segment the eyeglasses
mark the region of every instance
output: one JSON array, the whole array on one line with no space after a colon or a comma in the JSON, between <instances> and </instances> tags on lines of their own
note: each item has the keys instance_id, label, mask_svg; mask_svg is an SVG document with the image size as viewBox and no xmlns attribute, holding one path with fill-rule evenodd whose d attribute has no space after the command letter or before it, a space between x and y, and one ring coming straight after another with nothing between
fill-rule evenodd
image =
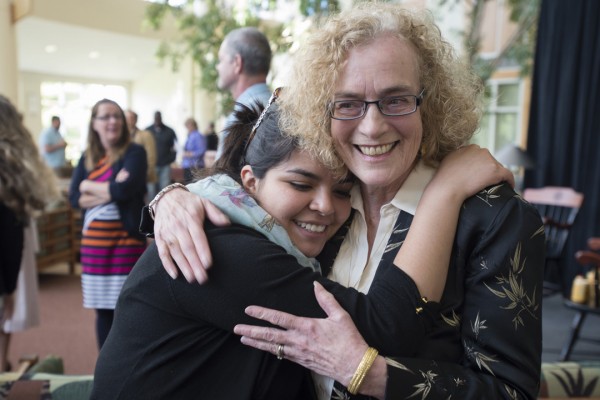
<instances>
[{"instance_id":1,"label":"eyeglasses","mask_svg":"<svg viewBox=\"0 0 600 400\"><path fill-rule=\"evenodd\" d=\"M352 100L342 100L331 102L328 107L330 117L337 120L352 120L362 118L365 114L370 104L376 104L380 112L386 116L398 116L407 115L415 112L417 108L422 102L424 92L424 88L418 95L412 95L392 96L377 100L372 101Z\"/></svg>"},{"instance_id":2,"label":"eyeglasses","mask_svg":"<svg viewBox=\"0 0 600 400\"><path fill-rule=\"evenodd\" d=\"M243 152L242 163L245 163L245 158L248 147L251 142L256 134L256 132L271 105L277 100L282 89L281 87L277 87L273 92L267 104L263 110L249 135L244 148Z\"/></svg>"},{"instance_id":3,"label":"eyeglasses","mask_svg":"<svg viewBox=\"0 0 600 400\"><path fill-rule=\"evenodd\" d=\"M107 121L112 118L112 119L117 120L121 120L122 118L122 116L118 114L106 114L108 115L98 116L94 118L101 121Z\"/></svg>"}]
</instances>

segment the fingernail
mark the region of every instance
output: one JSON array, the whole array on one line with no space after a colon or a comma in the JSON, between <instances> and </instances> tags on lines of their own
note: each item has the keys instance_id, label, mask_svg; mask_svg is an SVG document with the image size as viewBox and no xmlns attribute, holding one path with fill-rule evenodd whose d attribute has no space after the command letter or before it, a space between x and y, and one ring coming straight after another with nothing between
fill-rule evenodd
<instances>
[{"instance_id":1,"label":"fingernail","mask_svg":"<svg viewBox=\"0 0 600 400\"><path fill-rule=\"evenodd\" d=\"M168 269L167 271L171 278L175 280L177 278L177 274L176 271L172 270L173 269Z\"/></svg>"},{"instance_id":2,"label":"fingernail","mask_svg":"<svg viewBox=\"0 0 600 400\"><path fill-rule=\"evenodd\" d=\"M193 283L194 281L194 277L193 275L189 276L187 275L189 274L184 273L184 276L187 282L189 283Z\"/></svg>"},{"instance_id":3,"label":"fingernail","mask_svg":"<svg viewBox=\"0 0 600 400\"><path fill-rule=\"evenodd\" d=\"M209 268L211 264L212 260L204 255L202 255L201 258L201 262L205 269Z\"/></svg>"}]
</instances>

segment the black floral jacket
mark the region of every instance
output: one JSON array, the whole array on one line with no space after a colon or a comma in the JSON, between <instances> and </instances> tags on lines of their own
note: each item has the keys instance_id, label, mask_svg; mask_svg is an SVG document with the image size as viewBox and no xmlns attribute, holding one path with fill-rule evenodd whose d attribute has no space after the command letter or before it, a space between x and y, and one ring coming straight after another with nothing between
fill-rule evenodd
<instances>
[{"instance_id":1,"label":"black floral jacket","mask_svg":"<svg viewBox=\"0 0 600 400\"><path fill-rule=\"evenodd\" d=\"M545 245L543 224L535 208L526 202L507 185L499 185L488 188L465 202L459 219L447 281L441 303L435 305L439 318L433 330L424 339L414 358L387 356L388 370L386 399L536 399L539 391L542 344L541 313L541 300ZM402 211L380 264L392 262L405 235L403 223L410 225L413 217ZM362 396L351 396L336 383L331 399L350 399Z\"/></svg>"}]
</instances>

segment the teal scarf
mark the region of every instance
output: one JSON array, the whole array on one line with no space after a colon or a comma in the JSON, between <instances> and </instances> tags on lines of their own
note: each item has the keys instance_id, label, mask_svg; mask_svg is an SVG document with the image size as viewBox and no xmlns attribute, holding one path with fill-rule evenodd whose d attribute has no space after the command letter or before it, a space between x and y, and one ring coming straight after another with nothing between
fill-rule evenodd
<instances>
[{"instance_id":1,"label":"teal scarf","mask_svg":"<svg viewBox=\"0 0 600 400\"><path fill-rule=\"evenodd\" d=\"M316 272L321 272L320 266L317 260L306 256L293 244L284 228L279 225L274 218L263 209L256 202L237 182L227 175L223 174L217 174L187 185L188 189L193 193L209 200L230 218L231 222L251 228L265 235L268 239L284 248L288 254L293 255L301 266L312 268Z\"/></svg>"}]
</instances>

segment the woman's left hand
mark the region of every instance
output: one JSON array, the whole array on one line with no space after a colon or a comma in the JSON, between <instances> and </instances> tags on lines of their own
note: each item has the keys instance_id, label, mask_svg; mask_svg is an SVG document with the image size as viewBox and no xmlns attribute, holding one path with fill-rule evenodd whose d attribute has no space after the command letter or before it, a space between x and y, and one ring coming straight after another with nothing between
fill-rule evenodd
<instances>
[{"instance_id":1,"label":"woman's left hand","mask_svg":"<svg viewBox=\"0 0 600 400\"><path fill-rule=\"evenodd\" d=\"M326 313L328 317L324 319L298 317L284 312L257 306L249 306L245 311L249 316L269 322L284 329L273 328L248 325L236 325L233 331L237 334L242 335L241 343L278 355L279 345L283 345L283 357L322 375L331 377L344 385L348 385L368 346L356 328L349 315L323 286L315 281L315 293L318 303Z\"/></svg>"}]
</instances>

